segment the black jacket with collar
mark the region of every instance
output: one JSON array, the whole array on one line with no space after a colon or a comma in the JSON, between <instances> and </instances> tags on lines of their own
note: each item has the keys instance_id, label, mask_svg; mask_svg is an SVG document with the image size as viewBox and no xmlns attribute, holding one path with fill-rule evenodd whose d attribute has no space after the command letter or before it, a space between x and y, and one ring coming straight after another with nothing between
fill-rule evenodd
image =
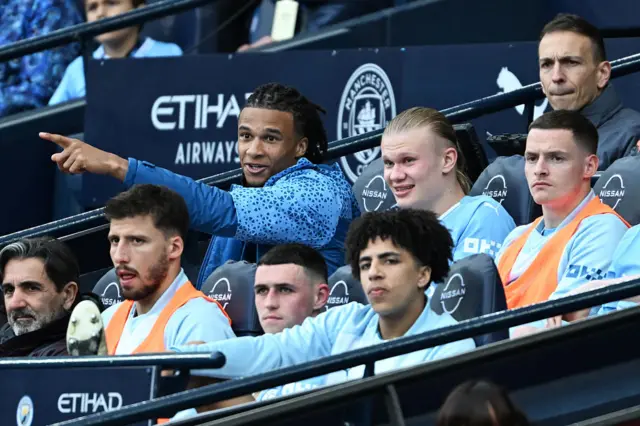
<instances>
[{"instance_id":1,"label":"black jacket with collar","mask_svg":"<svg viewBox=\"0 0 640 426\"><path fill-rule=\"evenodd\" d=\"M66 332L70 316L68 314L63 317L38 330L17 336L16 337L8 323L4 325L0 328L0 358L7 357L34 357L57 356L64 356L68 355L66 344Z\"/></svg>"},{"instance_id":2,"label":"black jacket with collar","mask_svg":"<svg viewBox=\"0 0 640 426\"><path fill-rule=\"evenodd\" d=\"M624 107L611 83L610 83L594 101L583 108L581 113L597 127L599 135L599 140L597 153L599 158L599 170L604 170L616 160L625 156L638 154L636 145L640 138L640 112Z\"/></svg>"}]
</instances>

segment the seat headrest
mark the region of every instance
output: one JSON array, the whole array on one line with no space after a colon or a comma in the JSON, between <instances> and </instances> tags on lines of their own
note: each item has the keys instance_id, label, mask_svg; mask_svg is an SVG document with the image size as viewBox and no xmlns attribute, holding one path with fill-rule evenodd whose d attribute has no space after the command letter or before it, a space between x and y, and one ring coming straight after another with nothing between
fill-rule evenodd
<instances>
[{"instance_id":1,"label":"seat headrest","mask_svg":"<svg viewBox=\"0 0 640 426\"><path fill-rule=\"evenodd\" d=\"M98 281L94 287L93 292L96 295L100 298L105 308L109 307L124 300L121 290L120 284L114 268L112 268Z\"/></svg>"},{"instance_id":2,"label":"seat headrest","mask_svg":"<svg viewBox=\"0 0 640 426\"><path fill-rule=\"evenodd\" d=\"M472 187L469 195L475 196L480 195L490 196L500 203L512 217L517 226L530 223L542 214L541 207L535 203L530 193L524 172L524 156L517 155L508 157L499 157L486 168Z\"/></svg>"},{"instance_id":3,"label":"seat headrest","mask_svg":"<svg viewBox=\"0 0 640 426\"><path fill-rule=\"evenodd\" d=\"M506 310L507 306L503 286L493 259L485 253L473 255L463 258L452 264L450 272L442 284L437 284L430 301L431 310L440 315L445 312L451 314L458 322L497 312ZM509 338L509 329L474 337L477 347Z\"/></svg>"},{"instance_id":4,"label":"seat headrest","mask_svg":"<svg viewBox=\"0 0 640 426\"><path fill-rule=\"evenodd\" d=\"M353 191L362 212L383 211L388 210L396 206L396 200L391 190L384 180L383 162L381 157L372 162L367 166L356 180L353 186Z\"/></svg>"},{"instance_id":5,"label":"seat headrest","mask_svg":"<svg viewBox=\"0 0 640 426\"><path fill-rule=\"evenodd\" d=\"M216 269L206 280L203 284L201 290L204 294L218 301L223 307L232 321L232 328L237 336L248 335L258 335L263 333L255 306L254 282L256 269L256 265L243 261L229 261Z\"/></svg>"},{"instance_id":6,"label":"seat headrest","mask_svg":"<svg viewBox=\"0 0 640 426\"><path fill-rule=\"evenodd\" d=\"M635 156L618 159L603 172L593 187L595 193L603 202L611 207L628 222L633 226L640 223L640 157Z\"/></svg>"},{"instance_id":7,"label":"seat headrest","mask_svg":"<svg viewBox=\"0 0 640 426\"><path fill-rule=\"evenodd\" d=\"M327 309L346 304L350 302L358 302L364 304L369 304L363 289L361 283L353 277L350 266L346 265L339 268L330 276L328 284L330 289L330 293L326 307Z\"/></svg>"},{"instance_id":8,"label":"seat headrest","mask_svg":"<svg viewBox=\"0 0 640 426\"><path fill-rule=\"evenodd\" d=\"M480 142L474 127L471 123L463 123L461 124L454 125L454 128L460 149L466 161L466 169L464 171L471 182L475 182L483 171L489 164L486 153Z\"/></svg>"}]
</instances>

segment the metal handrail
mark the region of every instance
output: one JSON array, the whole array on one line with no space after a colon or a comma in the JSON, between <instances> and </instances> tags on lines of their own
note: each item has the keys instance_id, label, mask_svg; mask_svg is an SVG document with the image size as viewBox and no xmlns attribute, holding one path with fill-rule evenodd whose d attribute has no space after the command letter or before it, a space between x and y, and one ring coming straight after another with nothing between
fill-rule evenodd
<instances>
[{"instance_id":1,"label":"metal handrail","mask_svg":"<svg viewBox=\"0 0 640 426\"><path fill-rule=\"evenodd\" d=\"M199 7L205 4L213 2L217 0L162 0L111 18L106 18L91 23L87 22L60 29L47 34L23 40L0 47L0 63L12 60L33 53L89 38L111 31L142 24L148 21L176 14Z\"/></svg>"},{"instance_id":2,"label":"metal handrail","mask_svg":"<svg viewBox=\"0 0 640 426\"><path fill-rule=\"evenodd\" d=\"M214 353L200 353L178 354L173 353L105 356L99 356L77 357L73 356L37 358L30 357L18 358L6 358L0 360L0 370L7 369L19 369L23 368L34 369L59 368L85 368L120 367L159 366L178 369L185 368L193 369L200 368L219 368L225 364L225 357L220 352Z\"/></svg>"},{"instance_id":3,"label":"metal handrail","mask_svg":"<svg viewBox=\"0 0 640 426\"><path fill-rule=\"evenodd\" d=\"M404 337L371 347L356 350L316 360L296 366L280 369L254 377L232 380L222 383L182 392L135 404L116 411L96 414L60 423L60 425L116 425L141 421L151 417L171 416L179 410L226 400L287 383L291 383L362 365L448 343L510 328L519 325L541 320L607 303L640 295L640 277L625 282L556 300L552 300L522 308L500 312L468 320L455 325L417 335Z\"/></svg>"}]
</instances>

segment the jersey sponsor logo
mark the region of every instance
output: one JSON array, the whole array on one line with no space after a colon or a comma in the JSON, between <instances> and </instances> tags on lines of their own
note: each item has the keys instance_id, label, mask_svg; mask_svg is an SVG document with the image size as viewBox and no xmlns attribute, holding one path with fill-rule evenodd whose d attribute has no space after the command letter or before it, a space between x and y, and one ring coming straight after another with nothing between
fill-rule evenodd
<instances>
[{"instance_id":1,"label":"jersey sponsor logo","mask_svg":"<svg viewBox=\"0 0 640 426\"><path fill-rule=\"evenodd\" d=\"M590 267L585 265L571 264L567 269L565 276L567 278L571 278L576 279L583 278L588 281L599 280L605 279L608 276L606 272L599 268Z\"/></svg>"},{"instance_id":2,"label":"jersey sponsor logo","mask_svg":"<svg viewBox=\"0 0 640 426\"><path fill-rule=\"evenodd\" d=\"M385 128L388 121L396 115L396 102L392 85L385 71L376 64L370 63L361 66L353 72L344 89L339 106L337 126L337 139L360 135ZM380 155L380 147L360 151L352 156L347 156L340 159L343 169L350 180L354 182L364 169L368 165Z\"/></svg>"},{"instance_id":3,"label":"jersey sponsor logo","mask_svg":"<svg viewBox=\"0 0 640 426\"><path fill-rule=\"evenodd\" d=\"M615 210L624 197L625 193L625 188L624 183L622 177L618 174L613 174L607 181L599 192L598 195L602 202L610 206Z\"/></svg>"},{"instance_id":4,"label":"jersey sponsor logo","mask_svg":"<svg viewBox=\"0 0 640 426\"><path fill-rule=\"evenodd\" d=\"M91 413L111 411L119 409L123 406L123 399L121 394L117 392L110 392L106 393L65 393L59 396L57 404L59 413L74 413L87 414Z\"/></svg>"},{"instance_id":5,"label":"jersey sponsor logo","mask_svg":"<svg viewBox=\"0 0 640 426\"><path fill-rule=\"evenodd\" d=\"M492 240L488 240L479 238L474 238L470 237L463 240L463 252L466 253L473 254L484 253L494 257L498 252L502 246L502 244Z\"/></svg>"},{"instance_id":6,"label":"jersey sponsor logo","mask_svg":"<svg viewBox=\"0 0 640 426\"><path fill-rule=\"evenodd\" d=\"M17 407L16 414L16 421L17 426L31 426L34 416L34 405L32 399L28 395L24 395L20 400Z\"/></svg>"},{"instance_id":7,"label":"jersey sponsor logo","mask_svg":"<svg viewBox=\"0 0 640 426\"><path fill-rule=\"evenodd\" d=\"M456 273L450 277L442 291L440 297L440 301L444 311L452 315L459 307L466 293L466 288L462 274Z\"/></svg>"},{"instance_id":8,"label":"jersey sponsor logo","mask_svg":"<svg viewBox=\"0 0 640 426\"><path fill-rule=\"evenodd\" d=\"M497 93L508 93L523 87L523 86L517 76L506 67L502 67L496 82L498 86L502 91ZM534 120L542 115L548 106L548 99L545 98L541 105L534 105L534 114L533 118ZM523 104L515 107L515 108L519 115L524 115L525 105Z\"/></svg>"},{"instance_id":9,"label":"jersey sponsor logo","mask_svg":"<svg viewBox=\"0 0 640 426\"><path fill-rule=\"evenodd\" d=\"M491 178L483 190L482 194L488 196L492 198L501 204L504 201L508 194L508 190L507 186L506 181L503 175L499 174Z\"/></svg>"},{"instance_id":10,"label":"jersey sponsor logo","mask_svg":"<svg viewBox=\"0 0 640 426\"><path fill-rule=\"evenodd\" d=\"M225 310L232 298L232 292L228 278L222 277L215 282L208 294L209 297L219 302L223 307ZM222 285L219 290L218 287L221 283Z\"/></svg>"}]
</instances>

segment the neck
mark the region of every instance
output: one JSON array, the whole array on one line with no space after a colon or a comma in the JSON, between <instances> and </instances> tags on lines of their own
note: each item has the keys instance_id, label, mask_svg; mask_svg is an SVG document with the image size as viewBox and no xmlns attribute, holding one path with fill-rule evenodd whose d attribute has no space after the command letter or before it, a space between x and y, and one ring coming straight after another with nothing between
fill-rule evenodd
<instances>
[{"instance_id":1,"label":"neck","mask_svg":"<svg viewBox=\"0 0 640 426\"><path fill-rule=\"evenodd\" d=\"M422 297L416 297L413 302L409 305L405 311L396 316L397 315L379 316L379 326L380 334L383 340L388 340L404 336L406 333L416 321L422 313L426 305L426 296L421 294Z\"/></svg>"},{"instance_id":2,"label":"neck","mask_svg":"<svg viewBox=\"0 0 640 426\"><path fill-rule=\"evenodd\" d=\"M465 195L461 187L457 183L444 191L440 198L435 201L432 206L427 209L434 212L438 216L440 216L446 212L463 198Z\"/></svg>"},{"instance_id":3,"label":"neck","mask_svg":"<svg viewBox=\"0 0 640 426\"><path fill-rule=\"evenodd\" d=\"M167 290L175 280L178 275L180 271L180 266L178 263L177 268L174 266L170 267L166 277L161 283L157 290L153 293L143 299L136 301L136 314L141 315L148 313L153 307L159 299Z\"/></svg>"},{"instance_id":4,"label":"neck","mask_svg":"<svg viewBox=\"0 0 640 426\"><path fill-rule=\"evenodd\" d=\"M546 229L552 229L558 227L577 207L586 197L589 193L590 187L586 189L582 188L579 193L569 201L564 203L560 203L556 205L550 204L546 205L542 205L543 218Z\"/></svg>"},{"instance_id":5,"label":"neck","mask_svg":"<svg viewBox=\"0 0 640 426\"><path fill-rule=\"evenodd\" d=\"M111 58L122 58L128 55L132 51L136 44L138 39L138 32L136 31L128 35L122 39L109 42L103 43L103 47L106 54Z\"/></svg>"}]
</instances>

